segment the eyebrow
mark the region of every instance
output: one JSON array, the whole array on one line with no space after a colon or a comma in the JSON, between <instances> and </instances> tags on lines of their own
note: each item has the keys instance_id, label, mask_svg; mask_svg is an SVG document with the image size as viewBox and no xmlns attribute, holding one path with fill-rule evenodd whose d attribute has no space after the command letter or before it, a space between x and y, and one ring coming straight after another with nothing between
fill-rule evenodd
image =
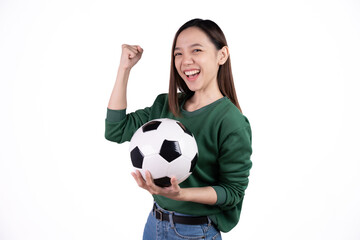
<instances>
[{"instance_id":1,"label":"eyebrow","mask_svg":"<svg viewBox=\"0 0 360 240\"><path fill-rule=\"evenodd\" d=\"M202 47L204 46L198 43L193 43L195 44L190 45L190 48L195 47ZM178 47L176 47L175 46L174 51L176 50L180 50L182 48Z\"/></svg>"}]
</instances>

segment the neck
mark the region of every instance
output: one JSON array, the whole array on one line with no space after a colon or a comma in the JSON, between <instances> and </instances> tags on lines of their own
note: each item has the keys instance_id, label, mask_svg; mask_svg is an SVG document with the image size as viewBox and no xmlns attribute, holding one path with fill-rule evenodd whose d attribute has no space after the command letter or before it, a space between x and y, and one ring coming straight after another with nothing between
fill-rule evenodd
<instances>
[{"instance_id":1,"label":"neck","mask_svg":"<svg viewBox=\"0 0 360 240\"><path fill-rule=\"evenodd\" d=\"M218 91L210 93L202 92L198 91L194 93L194 94L191 98L186 101L185 106L185 110L189 111L190 112L197 110L210 104L222 98L223 96L220 91L219 89Z\"/></svg>"}]
</instances>

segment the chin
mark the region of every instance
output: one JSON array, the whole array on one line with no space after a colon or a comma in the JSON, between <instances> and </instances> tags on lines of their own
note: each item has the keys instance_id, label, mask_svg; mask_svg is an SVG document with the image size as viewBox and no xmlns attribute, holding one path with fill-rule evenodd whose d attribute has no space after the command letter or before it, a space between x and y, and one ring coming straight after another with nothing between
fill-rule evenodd
<instances>
[{"instance_id":1,"label":"chin","mask_svg":"<svg viewBox=\"0 0 360 240\"><path fill-rule=\"evenodd\" d=\"M193 91L194 92L198 90L199 89L199 85L198 87L197 84L193 82L189 82L187 79L183 79L182 77L182 79L185 83L189 90Z\"/></svg>"},{"instance_id":2,"label":"chin","mask_svg":"<svg viewBox=\"0 0 360 240\"><path fill-rule=\"evenodd\" d=\"M195 86L192 84L190 84L186 83L187 86L189 90L193 91L191 92L195 92L200 89L198 88L200 87Z\"/></svg>"}]
</instances>

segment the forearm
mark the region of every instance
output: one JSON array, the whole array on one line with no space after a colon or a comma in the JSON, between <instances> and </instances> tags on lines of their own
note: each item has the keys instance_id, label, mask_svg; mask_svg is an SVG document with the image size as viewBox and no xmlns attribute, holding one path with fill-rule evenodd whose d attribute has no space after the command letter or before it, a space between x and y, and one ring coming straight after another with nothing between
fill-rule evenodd
<instances>
[{"instance_id":1,"label":"forearm","mask_svg":"<svg viewBox=\"0 0 360 240\"><path fill-rule=\"evenodd\" d=\"M126 109L127 107L127 85L130 73L130 69L125 69L121 67L119 67L115 84L108 104L108 108L114 110L119 110Z\"/></svg>"},{"instance_id":2,"label":"forearm","mask_svg":"<svg viewBox=\"0 0 360 240\"><path fill-rule=\"evenodd\" d=\"M208 186L210 187L192 188L185 188L181 189L181 192L178 200L185 201L195 202L198 203L210 205L214 205L217 201L217 194L213 187Z\"/></svg>"},{"instance_id":3,"label":"forearm","mask_svg":"<svg viewBox=\"0 0 360 240\"><path fill-rule=\"evenodd\" d=\"M216 204L217 200L217 194L214 188L209 186L208 187L188 188L180 188L175 177L171 178L171 187L162 188L155 185L153 180L149 171L145 172L146 181L142 176L139 170L137 170L131 174L136 181L139 187L147 190L153 195L160 195L174 200L181 201L189 201L203 204L212 205Z\"/></svg>"},{"instance_id":4,"label":"forearm","mask_svg":"<svg viewBox=\"0 0 360 240\"><path fill-rule=\"evenodd\" d=\"M130 71L135 64L139 61L142 55L143 50L140 46L136 45L132 45L122 44L122 52L119 66L116 81L109 101L108 108L114 110L122 110L127 108L127 99L126 95L127 91L127 85L129 77Z\"/></svg>"}]
</instances>

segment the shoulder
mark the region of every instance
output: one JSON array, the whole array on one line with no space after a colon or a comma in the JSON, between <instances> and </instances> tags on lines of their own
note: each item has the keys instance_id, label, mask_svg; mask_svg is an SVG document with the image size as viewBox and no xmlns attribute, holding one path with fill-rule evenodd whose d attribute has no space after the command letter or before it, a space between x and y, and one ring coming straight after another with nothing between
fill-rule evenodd
<instances>
[{"instance_id":1,"label":"shoulder","mask_svg":"<svg viewBox=\"0 0 360 240\"><path fill-rule=\"evenodd\" d=\"M161 102L168 99L168 94L166 93L162 93L160 94L156 97L155 102Z\"/></svg>"},{"instance_id":2,"label":"shoulder","mask_svg":"<svg viewBox=\"0 0 360 240\"><path fill-rule=\"evenodd\" d=\"M163 93L159 94L156 98L154 102L154 104L156 103L165 104L163 103L168 103L168 93ZM188 96L184 93L178 93L178 99L179 103L180 103L186 100Z\"/></svg>"},{"instance_id":3,"label":"shoulder","mask_svg":"<svg viewBox=\"0 0 360 240\"><path fill-rule=\"evenodd\" d=\"M166 93L162 93L160 94L159 94L156 98L153 103L153 106L159 105L163 106L163 105L168 103L168 94Z\"/></svg>"},{"instance_id":4,"label":"shoulder","mask_svg":"<svg viewBox=\"0 0 360 240\"><path fill-rule=\"evenodd\" d=\"M240 138L241 139L245 138L251 140L251 130L250 123L247 117L227 98L223 103L221 107L221 121L219 131L219 137L220 143L224 143L230 139L236 139L233 141L237 142Z\"/></svg>"},{"instance_id":5,"label":"shoulder","mask_svg":"<svg viewBox=\"0 0 360 240\"><path fill-rule=\"evenodd\" d=\"M227 126L229 128L233 130L246 128L250 127L250 123L248 119L229 99L224 100L223 111L223 126Z\"/></svg>"},{"instance_id":6,"label":"shoulder","mask_svg":"<svg viewBox=\"0 0 360 240\"><path fill-rule=\"evenodd\" d=\"M246 147L244 148L248 149L251 153L252 132L248 118L243 114L240 111L229 99L228 103L224 105L224 114L220 125L219 134L219 144L227 150L230 145L233 152L237 149Z\"/></svg>"}]
</instances>

